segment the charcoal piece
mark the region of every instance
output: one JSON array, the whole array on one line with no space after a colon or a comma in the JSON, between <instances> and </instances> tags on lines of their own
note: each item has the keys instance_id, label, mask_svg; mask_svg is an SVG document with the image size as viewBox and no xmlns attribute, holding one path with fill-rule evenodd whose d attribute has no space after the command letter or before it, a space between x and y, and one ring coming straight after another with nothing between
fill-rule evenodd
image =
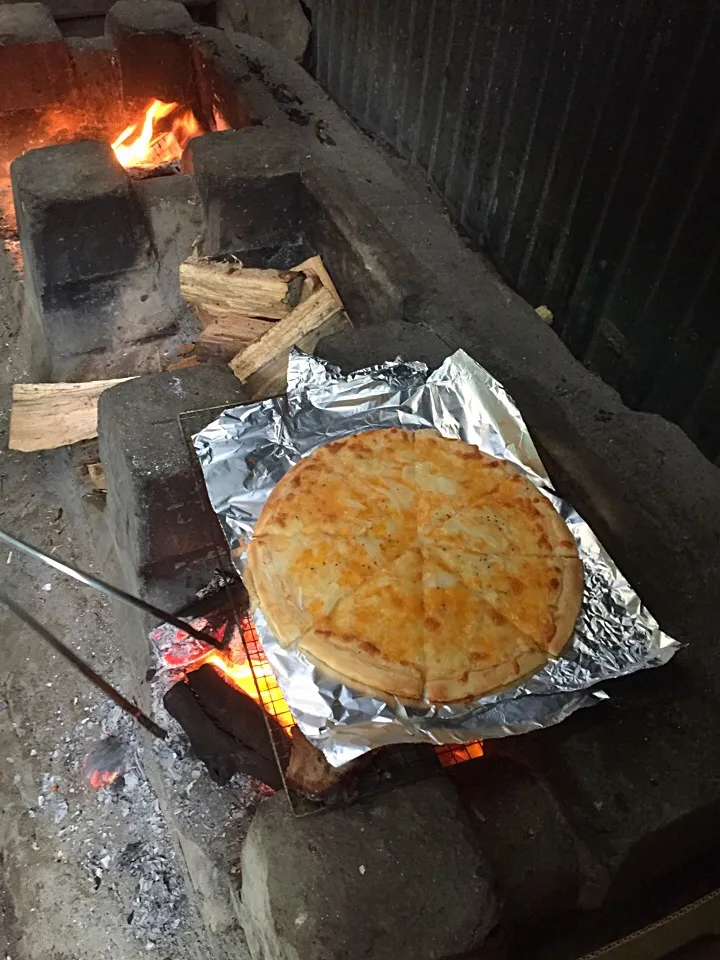
<instances>
[{"instance_id":1,"label":"charcoal piece","mask_svg":"<svg viewBox=\"0 0 720 960\"><path fill-rule=\"evenodd\" d=\"M265 712L258 703L229 684L213 666L207 664L190 673L187 678L190 689L201 704L204 711L220 729L226 732L235 740L248 745L259 754L275 764L275 755L268 731L268 722L275 738L285 736L276 720Z\"/></svg>"},{"instance_id":2,"label":"charcoal piece","mask_svg":"<svg viewBox=\"0 0 720 960\"><path fill-rule=\"evenodd\" d=\"M235 738L216 724L187 684L178 682L164 695L164 706L184 729L198 758L205 764L212 779L220 785L227 784L234 774L240 773L252 776L276 790L282 788L282 780L275 759L269 759ZM241 700L249 699L232 688L228 688Z\"/></svg>"}]
</instances>

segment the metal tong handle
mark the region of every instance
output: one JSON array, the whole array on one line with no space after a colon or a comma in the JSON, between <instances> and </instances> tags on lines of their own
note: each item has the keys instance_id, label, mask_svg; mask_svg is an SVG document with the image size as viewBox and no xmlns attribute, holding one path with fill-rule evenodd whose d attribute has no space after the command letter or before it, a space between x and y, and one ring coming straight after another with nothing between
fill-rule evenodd
<instances>
[{"instance_id":1,"label":"metal tong handle","mask_svg":"<svg viewBox=\"0 0 720 960\"><path fill-rule=\"evenodd\" d=\"M146 715L135 704L128 700L98 674L72 650L64 644L53 634L6 594L0 589L0 603L2 603L39 635L63 657L71 663L92 683L126 712L133 716L139 723L159 739L163 740L167 738L167 732Z\"/></svg>"},{"instance_id":2,"label":"metal tong handle","mask_svg":"<svg viewBox=\"0 0 720 960\"><path fill-rule=\"evenodd\" d=\"M128 604L164 622L169 623L199 641L221 650L224 645L210 634L196 629L185 621L93 576L52 557L5 532L0 529L0 540L40 560L50 566L88 586Z\"/></svg>"}]
</instances>

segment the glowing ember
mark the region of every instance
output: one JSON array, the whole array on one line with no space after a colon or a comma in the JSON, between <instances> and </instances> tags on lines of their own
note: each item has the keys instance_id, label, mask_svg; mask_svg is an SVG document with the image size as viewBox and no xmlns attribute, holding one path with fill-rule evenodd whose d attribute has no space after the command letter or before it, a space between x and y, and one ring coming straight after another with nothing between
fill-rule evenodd
<instances>
[{"instance_id":1,"label":"glowing ember","mask_svg":"<svg viewBox=\"0 0 720 960\"><path fill-rule=\"evenodd\" d=\"M97 743L85 758L83 765L83 771L93 789L107 788L119 778L125 769L125 748L121 740L115 736L110 736Z\"/></svg>"},{"instance_id":2,"label":"glowing ember","mask_svg":"<svg viewBox=\"0 0 720 960\"><path fill-rule=\"evenodd\" d=\"M180 159L188 142L205 131L189 108L182 109L179 104L155 100L149 105L142 122L129 125L111 145L120 164L126 168L154 168ZM169 118L165 124L160 122Z\"/></svg>"},{"instance_id":3,"label":"glowing ember","mask_svg":"<svg viewBox=\"0 0 720 960\"><path fill-rule=\"evenodd\" d=\"M90 784L94 789L107 788L118 778L119 774L115 771L93 771L88 778Z\"/></svg>"}]
</instances>

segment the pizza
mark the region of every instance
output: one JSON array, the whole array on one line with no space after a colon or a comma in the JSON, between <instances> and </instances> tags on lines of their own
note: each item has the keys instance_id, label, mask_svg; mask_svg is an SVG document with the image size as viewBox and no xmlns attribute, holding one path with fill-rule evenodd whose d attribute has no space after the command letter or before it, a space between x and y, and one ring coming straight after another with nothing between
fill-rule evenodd
<instances>
[{"instance_id":1,"label":"pizza","mask_svg":"<svg viewBox=\"0 0 720 960\"><path fill-rule=\"evenodd\" d=\"M433 430L410 431L393 428L355 434L321 447L292 467L275 487L262 510L249 545L246 576L252 600L283 647L296 646L313 663L352 689L403 702L447 703L477 698L516 683L561 654L572 634L583 596L583 569L573 537L552 503L512 465L459 440L448 439Z\"/></svg>"}]
</instances>

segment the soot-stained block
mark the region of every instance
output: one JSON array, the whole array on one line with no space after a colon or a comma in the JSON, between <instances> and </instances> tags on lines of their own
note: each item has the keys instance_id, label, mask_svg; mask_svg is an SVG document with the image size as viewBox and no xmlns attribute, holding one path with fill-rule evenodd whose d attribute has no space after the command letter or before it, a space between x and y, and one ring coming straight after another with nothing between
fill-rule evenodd
<instances>
[{"instance_id":1,"label":"soot-stained block","mask_svg":"<svg viewBox=\"0 0 720 960\"><path fill-rule=\"evenodd\" d=\"M118 52L122 71L124 95L128 98L155 98L168 102L191 102L195 92L195 78L190 38L196 27L184 6L171 0L119 0L111 8L106 19L106 32L112 40Z\"/></svg>"},{"instance_id":2,"label":"soot-stained block","mask_svg":"<svg viewBox=\"0 0 720 960\"><path fill-rule=\"evenodd\" d=\"M72 87L72 74L68 50L48 8L40 3L0 4L0 112L48 107L68 97Z\"/></svg>"},{"instance_id":3,"label":"soot-stained block","mask_svg":"<svg viewBox=\"0 0 720 960\"><path fill-rule=\"evenodd\" d=\"M243 402L245 391L228 367L207 365L141 377L104 392L99 403L98 424L100 454L107 478L108 518L124 569L135 587L157 603L178 607L185 604L210 580L218 562L216 550L220 531L178 420L180 413L219 406L230 406ZM213 413L207 413L207 423L213 419Z\"/></svg>"}]
</instances>

